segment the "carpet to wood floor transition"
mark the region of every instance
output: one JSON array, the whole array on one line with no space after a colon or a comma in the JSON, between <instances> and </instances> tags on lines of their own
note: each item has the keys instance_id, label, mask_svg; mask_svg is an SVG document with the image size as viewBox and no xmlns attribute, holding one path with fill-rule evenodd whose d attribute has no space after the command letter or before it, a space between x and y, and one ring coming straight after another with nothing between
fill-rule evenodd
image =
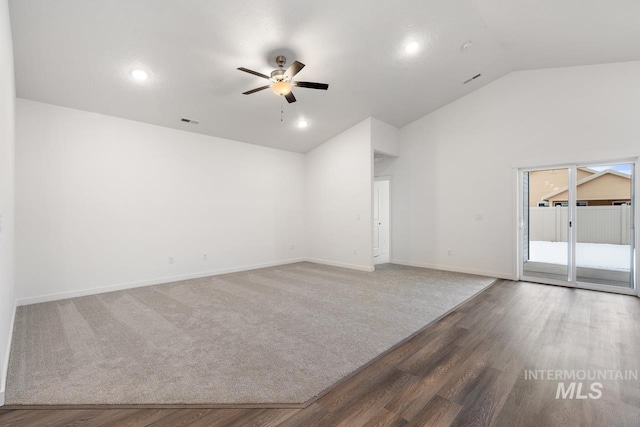
<instances>
[{"instance_id":1,"label":"carpet to wood floor transition","mask_svg":"<svg viewBox=\"0 0 640 427\"><path fill-rule=\"evenodd\" d=\"M17 311L6 392L6 405L142 404L255 404L304 403L493 283L491 278L387 264L370 273L307 263L289 265L165 284L19 307Z\"/></svg>"}]
</instances>

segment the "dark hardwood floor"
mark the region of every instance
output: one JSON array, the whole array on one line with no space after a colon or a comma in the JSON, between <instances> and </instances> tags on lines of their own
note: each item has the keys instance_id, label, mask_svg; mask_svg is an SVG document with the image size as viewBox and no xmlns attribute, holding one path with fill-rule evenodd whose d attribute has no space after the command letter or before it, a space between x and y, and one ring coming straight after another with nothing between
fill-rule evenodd
<instances>
[{"instance_id":1,"label":"dark hardwood floor","mask_svg":"<svg viewBox=\"0 0 640 427\"><path fill-rule=\"evenodd\" d=\"M525 379L525 370L554 370L590 372L640 371L640 298L542 285L501 281L303 409L0 409L0 426L266 426L485 426L640 426L640 380L601 379L601 398L576 398L587 396L594 381L586 379L582 391L556 400L559 380Z\"/></svg>"}]
</instances>

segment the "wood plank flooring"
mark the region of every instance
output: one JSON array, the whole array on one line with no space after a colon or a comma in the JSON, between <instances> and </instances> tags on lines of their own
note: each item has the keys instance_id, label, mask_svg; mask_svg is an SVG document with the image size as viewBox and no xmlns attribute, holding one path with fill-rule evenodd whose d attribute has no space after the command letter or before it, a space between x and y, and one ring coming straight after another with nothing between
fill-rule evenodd
<instances>
[{"instance_id":1,"label":"wood plank flooring","mask_svg":"<svg viewBox=\"0 0 640 427\"><path fill-rule=\"evenodd\" d=\"M558 380L525 380L525 370L640 370L640 298L542 285L501 281L352 377L304 409L163 409L155 408L123 409L0 409L0 426L377 426L636 426L640 425L640 382L636 380L604 380L601 399L556 399ZM591 381L585 381L585 395Z\"/></svg>"}]
</instances>

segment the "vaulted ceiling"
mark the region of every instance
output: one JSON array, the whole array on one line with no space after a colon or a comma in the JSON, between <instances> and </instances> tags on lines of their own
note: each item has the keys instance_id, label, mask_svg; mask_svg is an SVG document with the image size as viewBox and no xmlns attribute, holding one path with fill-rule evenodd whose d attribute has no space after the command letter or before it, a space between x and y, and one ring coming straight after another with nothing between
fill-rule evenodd
<instances>
[{"instance_id":1,"label":"vaulted ceiling","mask_svg":"<svg viewBox=\"0 0 640 427\"><path fill-rule=\"evenodd\" d=\"M363 0L309 2L297 0L54 0L12 0L10 4L15 58L17 93L19 97L220 137L304 153L370 115L400 127L514 70L640 60L640 0ZM289 105L269 89L245 97L242 92L265 84L266 80L235 70L243 66L268 75L274 68L277 54L306 64L297 79L330 83L329 91L293 88L298 102ZM135 69L145 70L150 77L144 82L135 81L130 74ZM417 51L411 55L405 48L408 43L417 42ZM180 122L183 117L199 120L199 125ZM303 117L309 124L302 130L295 125ZM466 84L462 83L477 74L482 76Z\"/></svg>"}]
</instances>

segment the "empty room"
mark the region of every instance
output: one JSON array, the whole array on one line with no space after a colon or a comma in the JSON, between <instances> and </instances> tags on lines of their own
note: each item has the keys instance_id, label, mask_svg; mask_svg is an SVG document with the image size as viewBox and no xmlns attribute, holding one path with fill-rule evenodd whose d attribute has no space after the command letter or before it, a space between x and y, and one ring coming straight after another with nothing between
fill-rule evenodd
<instances>
[{"instance_id":1,"label":"empty room","mask_svg":"<svg viewBox=\"0 0 640 427\"><path fill-rule=\"evenodd\" d=\"M439 0L308 2L289 0L0 0L0 426L640 426L640 295L638 291L638 194L640 157L640 2L633 0Z\"/></svg>"}]
</instances>

